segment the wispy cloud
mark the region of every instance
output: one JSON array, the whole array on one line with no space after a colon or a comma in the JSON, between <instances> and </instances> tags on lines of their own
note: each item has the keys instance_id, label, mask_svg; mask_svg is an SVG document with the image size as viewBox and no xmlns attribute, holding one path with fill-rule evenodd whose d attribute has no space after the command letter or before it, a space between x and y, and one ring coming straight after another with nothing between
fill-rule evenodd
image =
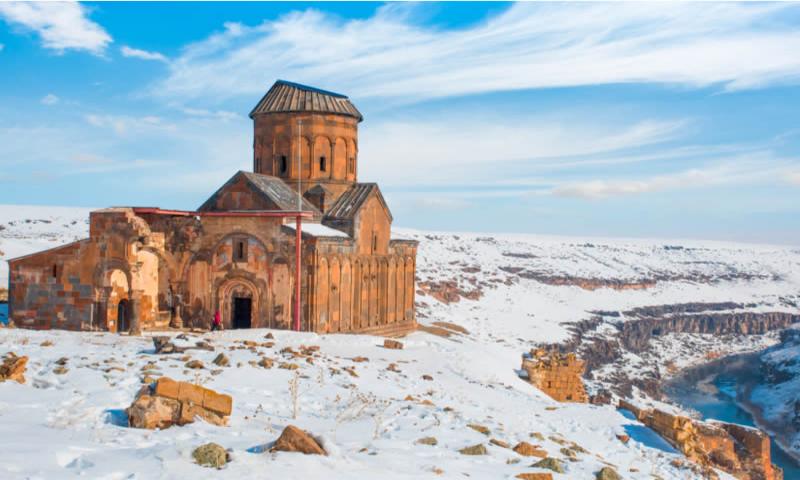
<instances>
[{"instance_id":1,"label":"wispy cloud","mask_svg":"<svg viewBox=\"0 0 800 480\"><path fill-rule=\"evenodd\" d=\"M8 23L37 33L41 39L44 47L59 52L67 50L84 50L94 54L103 54L108 44L112 42L111 36L99 25L88 18L87 9L77 2L2 2L0 6L0 14Z\"/></svg>"},{"instance_id":2,"label":"wispy cloud","mask_svg":"<svg viewBox=\"0 0 800 480\"><path fill-rule=\"evenodd\" d=\"M137 131L158 129L166 131L175 129L174 125L164 122L159 116L145 116L139 117L120 115L98 114L89 114L85 116L86 122L94 127L107 128L112 130L119 135L125 135Z\"/></svg>"},{"instance_id":3,"label":"wispy cloud","mask_svg":"<svg viewBox=\"0 0 800 480\"><path fill-rule=\"evenodd\" d=\"M120 53L125 57L136 58L144 60L157 61L164 62L168 62L168 60L163 54L156 52L149 51L138 49L127 46L122 46L120 49Z\"/></svg>"},{"instance_id":4,"label":"wispy cloud","mask_svg":"<svg viewBox=\"0 0 800 480\"><path fill-rule=\"evenodd\" d=\"M153 93L172 97L222 99L238 95L259 95L276 78L288 78L357 94L361 97L391 97L412 100L508 90L637 82L669 84L696 87L720 84L725 89L743 89L800 80L800 34L791 20L800 13L798 4L584 3L519 3L480 24L462 29L444 29L416 24L408 15L396 15L396 8L384 7L369 19L343 20L311 9L253 26L226 24L224 30L188 47L170 65L170 75L153 89Z\"/></svg>"},{"instance_id":5,"label":"wispy cloud","mask_svg":"<svg viewBox=\"0 0 800 480\"><path fill-rule=\"evenodd\" d=\"M553 195L563 197L574 197L588 199L602 199L619 196L676 190L703 188L708 188L722 185L749 184L765 181L776 184L785 169L784 162L779 159L756 159L735 159L716 165L710 165L678 172L631 179L614 179L606 180L600 179L568 183L557 186L549 192Z\"/></svg>"},{"instance_id":6,"label":"wispy cloud","mask_svg":"<svg viewBox=\"0 0 800 480\"><path fill-rule=\"evenodd\" d=\"M541 163L547 164L579 156L589 157L596 160L596 156L665 142L673 139L681 133L686 123L682 120L666 121L646 120L626 125L605 125L588 120L567 122L548 118L525 118L515 117L512 122L509 118L476 122L465 120L438 121L419 118L412 121L394 121L364 126L359 147L359 158L381 160L363 162L360 166L360 177L367 179L380 179L385 185L409 185L423 181L429 184L449 184L493 178L515 178Z\"/></svg>"},{"instance_id":7,"label":"wispy cloud","mask_svg":"<svg viewBox=\"0 0 800 480\"><path fill-rule=\"evenodd\" d=\"M244 118L243 116L234 112L223 110L214 110L194 108L185 106L175 103L171 103L170 107L174 108L186 115L191 117L208 118L226 121Z\"/></svg>"},{"instance_id":8,"label":"wispy cloud","mask_svg":"<svg viewBox=\"0 0 800 480\"><path fill-rule=\"evenodd\" d=\"M45 95L40 101L41 104L49 106L59 103L60 99L55 95L51 93Z\"/></svg>"},{"instance_id":9,"label":"wispy cloud","mask_svg":"<svg viewBox=\"0 0 800 480\"><path fill-rule=\"evenodd\" d=\"M795 185L800 186L800 171L795 171L797 172L790 172L787 177L787 181L791 184Z\"/></svg>"}]
</instances>

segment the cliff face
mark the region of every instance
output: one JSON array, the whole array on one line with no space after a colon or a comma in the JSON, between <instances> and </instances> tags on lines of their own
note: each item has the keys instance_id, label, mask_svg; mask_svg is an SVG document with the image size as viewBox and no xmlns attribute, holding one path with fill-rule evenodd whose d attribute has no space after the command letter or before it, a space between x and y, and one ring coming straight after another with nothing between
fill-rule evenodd
<instances>
[{"instance_id":1,"label":"cliff face","mask_svg":"<svg viewBox=\"0 0 800 480\"><path fill-rule=\"evenodd\" d=\"M652 338L670 333L714 334L761 335L774 330L784 329L795 323L800 322L800 315L783 312L768 312L764 313L746 312L734 313L694 313L690 314L678 313L665 318L656 316L627 322L620 325L620 331L618 338L627 349L636 352L646 349Z\"/></svg>"},{"instance_id":2,"label":"cliff face","mask_svg":"<svg viewBox=\"0 0 800 480\"><path fill-rule=\"evenodd\" d=\"M758 382L748 393L748 402L758 409L762 420L775 435L776 439L788 450L800 455L800 329L788 329L781 332L781 343L767 350L760 355Z\"/></svg>"},{"instance_id":3,"label":"cliff face","mask_svg":"<svg viewBox=\"0 0 800 480\"><path fill-rule=\"evenodd\" d=\"M649 371L637 371L635 376L629 375L624 369L612 368L622 357L625 352L646 356L653 353L653 343L662 341L669 334L704 334L719 337L743 338L747 336L760 335L787 328L793 324L800 322L800 314L776 311L772 312L747 311L756 305L727 302L714 303L698 303L670 304L641 307L624 311L596 311L593 318L571 324L572 336L569 341L556 345L548 345L547 348L556 348L563 352L577 352L586 364L585 377L606 385L613 391L624 396L631 395L633 386L638 387L656 399L661 397L662 370L656 368ZM705 361L712 358L720 352L706 352Z\"/></svg>"},{"instance_id":4,"label":"cliff face","mask_svg":"<svg viewBox=\"0 0 800 480\"><path fill-rule=\"evenodd\" d=\"M722 470L738 478L754 480L783 480L783 471L771 463L769 436L758 429L722 422L705 422L655 409L644 409L622 400L619 407L632 412L637 419L652 429L683 453L688 459L705 467L711 466ZM715 478L714 472L708 472L708 478Z\"/></svg>"}]
</instances>

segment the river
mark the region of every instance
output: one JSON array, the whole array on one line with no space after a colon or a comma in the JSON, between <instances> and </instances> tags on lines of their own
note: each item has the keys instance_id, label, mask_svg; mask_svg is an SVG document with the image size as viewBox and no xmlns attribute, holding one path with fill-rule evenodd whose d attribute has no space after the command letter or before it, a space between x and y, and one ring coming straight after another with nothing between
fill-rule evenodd
<instances>
[{"instance_id":1,"label":"river","mask_svg":"<svg viewBox=\"0 0 800 480\"><path fill-rule=\"evenodd\" d=\"M743 394L757 380L759 362L757 354L748 354L729 358L689 370L668 384L663 391L675 402L683 406L696 411L705 419L713 419L750 426L756 426L753 416L736 402L737 396L741 399ZM772 462L784 470L784 479L800 479L800 463L783 450L771 437L771 454Z\"/></svg>"}]
</instances>

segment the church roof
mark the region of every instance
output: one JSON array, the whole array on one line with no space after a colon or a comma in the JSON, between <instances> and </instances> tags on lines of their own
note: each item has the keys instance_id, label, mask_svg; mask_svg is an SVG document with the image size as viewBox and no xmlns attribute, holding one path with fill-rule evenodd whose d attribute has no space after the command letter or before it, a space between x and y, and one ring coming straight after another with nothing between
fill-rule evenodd
<instances>
[{"instance_id":1,"label":"church roof","mask_svg":"<svg viewBox=\"0 0 800 480\"><path fill-rule=\"evenodd\" d=\"M345 220L349 221L353 219L364 203L369 197L371 193L375 192L379 200L385 209L391 221L392 218L391 213L376 183L356 183L339 197L331 208L325 214L325 220L329 220L338 221Z\"/></svg>"},{"instance_id":2,"label":"church roof","mask_svg":"<svg viewBox=\"0 0 800 480\"><path fill-rule=\"evenodd\" d=\"M313 87L278 79L250 113L251 118L259 114L294 112L311 112L337 114L356 118L359 122L363 120L363 116L353 104L347 96Z\"/></svg>"},{"instance_id":3,"label":"church roof","mask_svg":"<svg viewBox=\"0 0 800 480\"><path fill-rule=\"evenodd\" d=\"M278 210L285 211L297 211L297 202L298 196L296 191L291 188L281 179L277 177L249 172L239 171L212 195L198 210L203 211L214 209L218 198L231 186L244 177L250 190L268 200L276 206ZM302 197L302 211L312 211L316 217L320 215L319 210L312 204Z\"/></svg>"}]
</instances>

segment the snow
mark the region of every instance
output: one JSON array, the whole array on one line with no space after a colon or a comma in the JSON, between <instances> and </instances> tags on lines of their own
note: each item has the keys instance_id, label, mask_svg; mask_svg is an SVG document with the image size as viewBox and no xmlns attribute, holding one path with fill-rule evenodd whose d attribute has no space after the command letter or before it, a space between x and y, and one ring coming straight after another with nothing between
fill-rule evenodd
<instances>
[{"instance_id":1,"label":"snow","mask_svg":"<svg viewBox=\"0 0 800 480\"><path fill-rule=\"evenodd\" d=\"M590 452L566 464L567 473L554 478L591 478L607 461L627 478L693 479L691 471L670 464L678 456L636 421L608 406L558 404L518 377L522 353L541 342L551 343L568 339L570 323L593 317L598 310L623 312L637 307L688 302L737 302L749 311L799 311L800 250L789 247L714 242L567 238L525 235L453 234L396 229L395 237L420 240L416 274L424 282L455 281L464 291L481 290L481 298L444 304L427 295L417 295L419 323L450 322L469 331L446 338L419 331L403 339L405 350L384 350L381 338L357 335L321 335L275 331L273 348L240 349L240 340L264 341L266 330L214 332L194 337L210 340L217 351L190 351L191 356L206 363L204 371L186 370L180 356L155 356L150 339L100 333L48 332L0 329L0 354L10 351L30 357L27 384L0 383L0 438L8 439L0 450L0 478L155 478L159 477L238 478L265 475L288 478L433 478L439 468L443 478L512 478L520 472L535 472L532 460L488 443L489 438L465 426L474 422L491 428L491 436L513 444L522 440L541 445L553 456L562 458L560 441L575 442ZM140 386L141 369L152 360L161 373L179 380L192 381L234 396L234 409L228 428L199 423L158 432L126 428L124 412ZM86 237L88 209L0 206L0 248L4 260ZM655 342L654 352L626 357L618 368L639 369L647 365L666 371L670 361L680 367L702 361L706 352L758 349L775 342L774 336L725 338L667 335ZM312 365L300 361L299 417L294 420L288 384L293 372L250 365L262 355L284 362L281 347L319 344L321 355ZM284 426L293 423L323 438L329 457L265 452ZM575 286L555 286L514 273L507 266L540 276L635 281L659 279L654 287L642 290L586 289ZM212 440L230 449L234 461L219 472L193 465L191 449ZM457 449L483 442L491 454L477 457L459 455ZM210 361L221 351L230 357L232 366L215 375ZM68 357L67 374L57 376L52 369L60 357ZM416 438L436 436L438 446L416 445ZM623 445L614 435L628 432L633 440ZM359 377L352 377L340 369L354 365ZM6 264L1 262L0 282L6 282ZM304 225L304 231L321 236L312 225ZM353 363L355 356L368 356L369 362ZM598 334L611 333L610 325L601 325ZM401 373L386 370L394 362ZM535 431L546 440L530 437Z\"/></svg>"},{"instance_id":2,"label":"snow","mask_svg":"<svg viewBox=\"0 0 800 480\"><path fill-rule=\"evenodd\" d=\"M349 235L339 230L317 223L303 223L302 228L302 232L316 236L323 237L349 238ZM294 231L296 227L292 224L286 224L287 227Z\"/></svg>"},{"instance_id":3,"label":"snow","mask_svg":"<svg viewBox=\"0 0 800 480\"><path fill-rule=\"evenodd\" d=\"M379 338L353 335L315 335L276 331L274 348L234 349L242 339L262 341L267 330L218 332L201 335L217 347L217 352L191 351L191 357L202 361L209 367L199 372L185 369L181 355L155 355L149 338L134 338L101 333L45 332L5 329L0 330L0 350L30 356L27 384L0 383L0 437L8 439L0 450L0 478L62 478L81 475L91 478L149 478L157 477L234 478L263 474L292 479L301 473L309 478L413 478L431 476L434 468L444 470L444 477L511 478L519 472L536 470L526 466L533 462L506 449L489 445L487 437L465 426L472 422L490 427L492 436L513 444L524 439L541 445L555 457L563 446L548 437L575 442L590 452L567 464L566 478L589 478L608 461L623 471L638 468L629 478L650 478L649 472L659 471L662 478L686 478L687 473L668 464L679 455L650 446L652 439L632 440L626 446L614 438L637 424L609 406L558 405L514 374L520 360L516 351L497 344L485 344L466 337L455 341L417 332L404 339L405 350L383 349ZM140 370L151 361L160 372L173 378L197 383L234 396L234 410L228 427L215 427L201 422L155 432L124 427L124 411L140 386ZM292 420L292 404L288 386L292 371L254 367L249 362L264 355L284 362L278 351L287 345L297 349L302 344L320 346L321 356L311 365L300 361L299 416ZM263 453L285 425L293 423L322 437L330 457ZM193 465L191 449L212 440L232 450L233 462L219 472ZM351 418L346 408L357 393L367 398L365 414ZM486 443L491 454L479 457L461 456L456 450L479 443ZM211 360L221 351L230 357L232 366L213 376ZM67 374L57 375L52 370L60 357L68 357ZM414 444L416 439L434 435L440 443L434 447ZM403 399L408 395L433 402L434 407ZM353 378L340 368L354 365L359 376ZM349 359L357 355L369 357L369 362L355 363ZM388 363L396 363L401 373L387 371ZM546 436L543 442L530 437L533 431ZM40 346L48 339L54 346ZM434 381L422 380L427 373Z\"/></svg>"}]
</instances>

